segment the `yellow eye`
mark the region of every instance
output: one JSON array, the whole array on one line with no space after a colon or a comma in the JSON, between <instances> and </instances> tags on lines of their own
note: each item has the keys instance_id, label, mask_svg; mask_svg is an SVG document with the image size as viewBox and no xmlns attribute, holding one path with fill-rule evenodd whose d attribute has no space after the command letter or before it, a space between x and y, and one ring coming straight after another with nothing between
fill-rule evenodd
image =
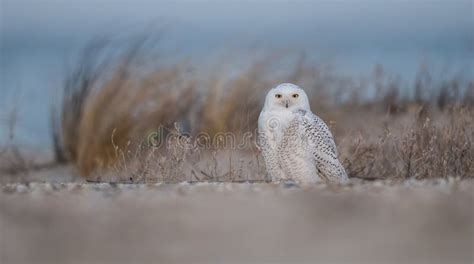
<instances>
[{"instance_id":1,"label":"yellow eye","mask_svg":"<svg viewBox=\"0 0 474 264\"><path fill-rule=\"evenodd\" d=\"M280 94L275 94L276 99L277 98L281 98L283 96Z\"/></svg>"},{"instance_id":2,"label":"yellow eye","mask_svg":"<svg viewBox=\"0 0 474 264\"><path fill-rule=\"evenodd\" d=\"M299 94L293 94L292 97L294 98L298 98L299 96Z\"/></svg>"}]
</instances>

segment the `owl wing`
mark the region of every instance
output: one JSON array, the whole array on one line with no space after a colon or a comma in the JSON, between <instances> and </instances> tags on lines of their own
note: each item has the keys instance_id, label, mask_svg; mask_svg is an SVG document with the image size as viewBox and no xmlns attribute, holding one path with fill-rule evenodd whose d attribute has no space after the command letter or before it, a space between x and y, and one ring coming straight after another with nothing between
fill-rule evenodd
<instances>
[{"instance_id":1,"label":"owl wing","mask_svg":"<svg viewBox=\"0 0 474 264\"><path fill-rule=\"evenodd\" d=\"M301 118L301 122L304 135L307 137L309 150L312 152L312 157L314 158L315 164L321 178L332 183L339 183L347 181L348 179L344 168L338 159L336 146L332 135L328 127L322 119L310 112L303 112Z\"/></svg>"}]
</instances>

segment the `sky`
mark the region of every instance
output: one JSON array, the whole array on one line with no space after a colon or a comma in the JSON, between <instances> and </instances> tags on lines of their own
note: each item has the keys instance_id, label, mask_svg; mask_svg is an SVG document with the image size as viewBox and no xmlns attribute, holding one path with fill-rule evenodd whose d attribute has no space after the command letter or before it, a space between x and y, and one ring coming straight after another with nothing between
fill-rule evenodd
<instances>
[{"instance_id":1,"label":"sky","mask_svg":"<svg viewBox=\"0 0 474 264\"><path fill-rule=\"evenodd\" d=\"M216 38L234 41L233 36L237 39L257 39L270 42L278 42L282 45L294 45L306 47L316 45L325 48L331 47L356 49L372 44L401 49L411 45L430 46L441 49L453 46L458 48L473 40L468 38L469 32L471 39L474 21L472 1L442 0L395 0L377 1L373 0L297 1L153 1L139 0L135 1L73 0L54 1L48 0L2 0L2 22L0 28L4 41L15 44L19 41L34 37L39 43L61 38L65 41L76 41L89 36L93 33L107 33L113 31L125 31L156 22L168 25L171 30L202 33L209 41ZM402 36L405 41L399 41Z\"/></svg>"},{"instance_id":2,"label":"sky","mask_svg":"<svg viewBox=\"0 0 474 264\"><path fill-rule=\"evenodd\" d=\"M207 1L85 0L0 0L0 120L6 119L5 114L15 105L20 105L18 134L22 142L32 145L42 145L49 144L47 137L49 133L48 116L54 89L60 86L65 73L65 66L83 45L96 36L107 34L127 34L146 29L157 33L164 29L166 37L162 46L178 57L185 57L195 61L205 61L219 53L247 53L249 47L257 46L266 51L290 49L305 52L316 61L327 60L336 65L336 69L352 75L369 75L375 64L382 63L387 70L410 80L423 60L430 60L433 65L455 69L467 69L471 74L474 58L474 17L473 0L381 0L249 1ZM0 142L7 132L0 126Z\"/></svg>"}]
</instances>

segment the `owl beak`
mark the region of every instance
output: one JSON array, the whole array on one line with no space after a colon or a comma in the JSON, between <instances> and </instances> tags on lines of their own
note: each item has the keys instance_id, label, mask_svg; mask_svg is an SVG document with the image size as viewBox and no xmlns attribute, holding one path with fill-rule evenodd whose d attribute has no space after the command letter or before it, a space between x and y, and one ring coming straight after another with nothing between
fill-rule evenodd
<instances>
[{"instance_id":1,"label":"owl beak","mask_svg":"<svg viewBox=\"0 0 474 264\"><path fill-rule=\"evenodd\" d=\"M290 107L289 106L289 101L287 100L286 99L285 104L286 108Z\"/></svg>"}]
</instances>

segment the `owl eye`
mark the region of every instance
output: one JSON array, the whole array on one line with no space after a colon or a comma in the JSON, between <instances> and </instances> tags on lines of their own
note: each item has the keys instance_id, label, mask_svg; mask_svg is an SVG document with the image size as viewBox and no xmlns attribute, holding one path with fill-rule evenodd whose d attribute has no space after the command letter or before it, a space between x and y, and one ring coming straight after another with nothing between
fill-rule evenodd
<instances>
[{"instance_id":1,"label":"owl eye","mask_svg":"<svg viewBox=\"0 0 474 264\"><path fill-rule=\"evenodd\" d=\"M292 97L294 98L298 98L299 96L299 94L293 94Z\"/></svg>"},{"instance_id":2,"label":"owl eye","mask_svg":"<svg viewBox=\"0 0 474 264\"><path fill-rule=\"evenodd\" d=\"M275 94L276 99L277 98L281 98L283 96L280 94Z\"/></svg>"}]
</instances>

